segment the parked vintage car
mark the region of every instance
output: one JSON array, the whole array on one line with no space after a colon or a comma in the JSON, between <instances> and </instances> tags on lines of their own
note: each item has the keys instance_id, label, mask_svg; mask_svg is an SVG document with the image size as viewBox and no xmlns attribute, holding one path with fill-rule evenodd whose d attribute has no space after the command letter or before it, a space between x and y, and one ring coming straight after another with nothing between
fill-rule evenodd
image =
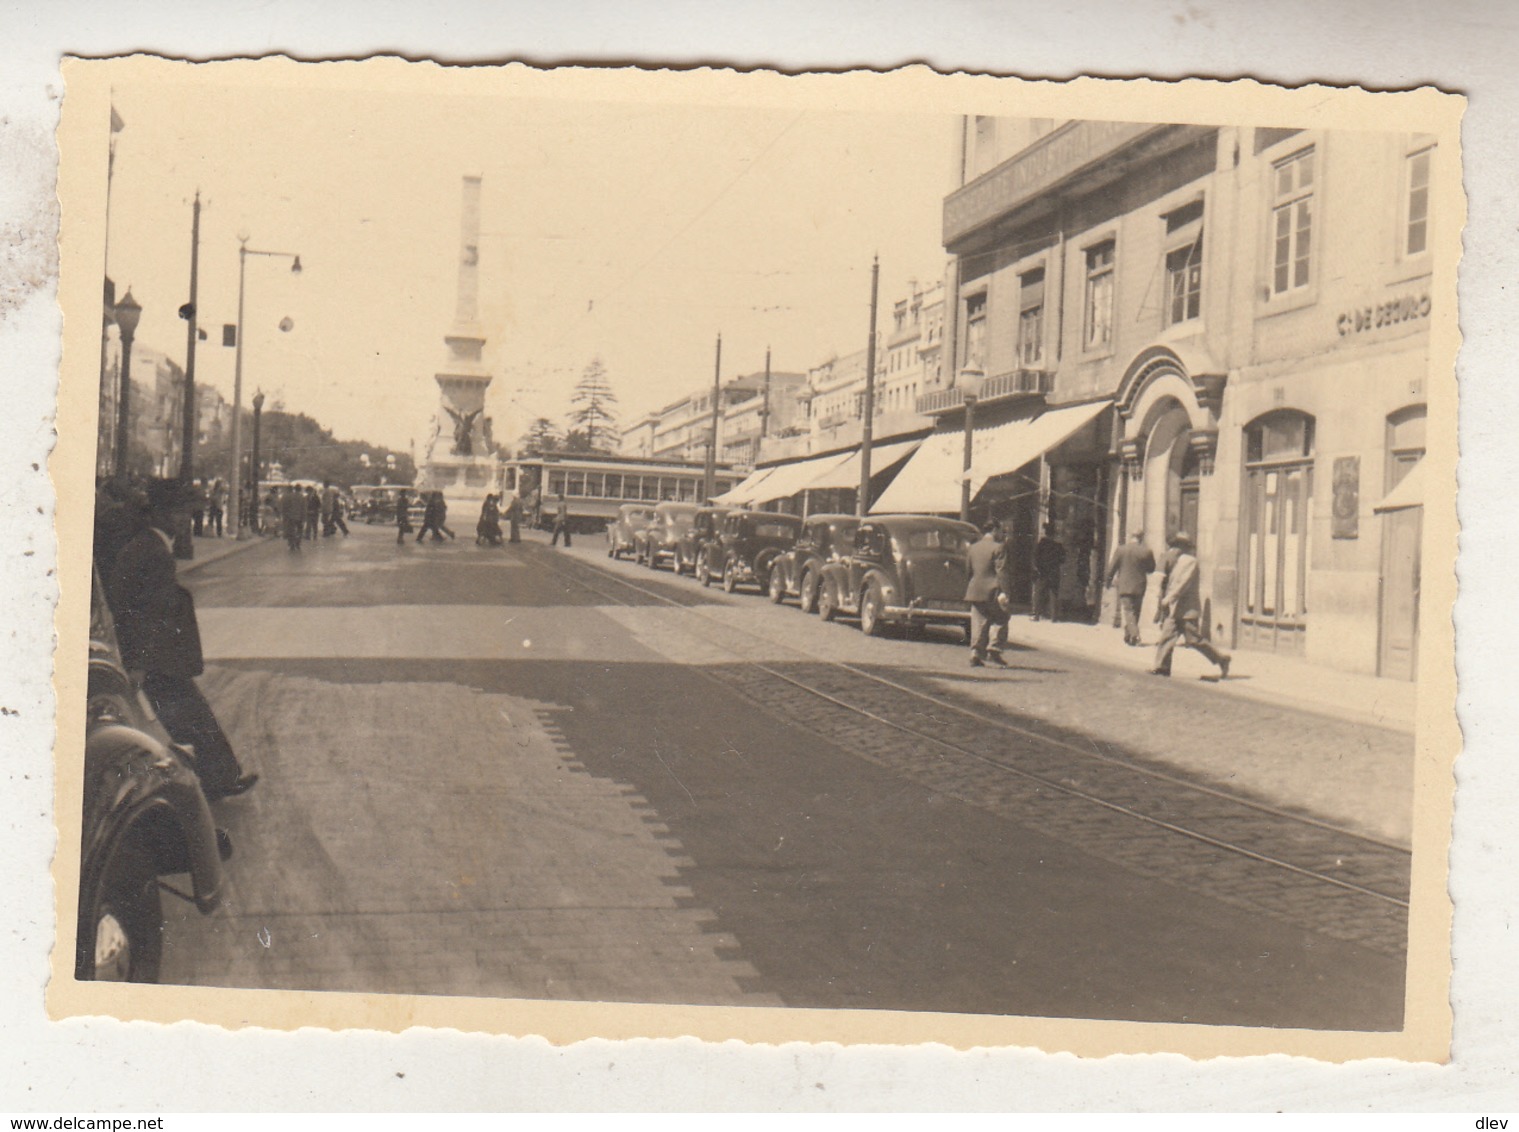
<instances>
[{"instance_id":1,"label":"parked vintage car","mask_svg":"<svg viewBox=\"0 0 1519 1132\"><path fill-rule=\"evenodd\" d=\"M704 585L708 585L713 578L720 577L724 591L731 593L740 585L755 585L762 593L767 590L772 565L776 558L794 545L801 527L801 519L788 514L758 511L736 511L721 517L717 538L708 543L701 576Z\"/></svg>"},{"instance_id":2,"label":"parked vintage car","mask_svg":"<svg viewBox=\"0 0 1519 1132\"><path fill-rule=\"evenodd\" d=\"M673 567L679 564L679 543L689 530L697 506L693 503L667 501L655 504L650 524L635 535L635 560L656 570L662 562L669 561Z\"/></svg>"},{"instance_id":3,"label":"parked vintage car","mask_svg":"<svg viewBox=\"0 0 1519 1132\"><path fill-rule=\"evenodd\" d=\"M708 549L717 538L718 528L723 518L733 512L735 508L714 504L706 504L698 508L689 527L682 536L677 553L675 569L677 573L689 572L700 580L705 578Z\"/></svg>"},{"instance_id":4,"label":"parked vintage car","mask_svg":"<svg viewBox=\"0 0 1519 1132\"><path fill-rule=\"evenodd\" d=\"M882 635L889 625L955 624L969 627L969 607L964 598L968 577L968 551L979 535L974 525L932 516L896 515L871 517L857 528L852 553L823 567L817 610L825 621L840 615L859 615L862 630L869 635Z\"/></svg>"},{"instance_id":5,"label":"parked vintage car","mask_svg":"<svg viewBox=\"0 0 1519 1132\"><path fill-rule=\"evenodd\" d=\"M175 744L123 667L111 615L97 572L92 588L85 736L81 861L76 946L76 979L147 982L157 980L162 952L164 924L159 876L188 873L194 902L203 914L216 909L222 896L221 862L232 852L229 838L215 827L193 766L193 753Z\"/></svg>"},{"instance_id":6,"label":"parked vintage car","mask_svg":"<svg viewBox=\"0 0 1519 1132\"><path fill-rule=\"evenodd\" d=\"M652 505L634 504L624 504L619 507L617 517L608 524L608 557L621 559L625 554L635 553L635 534L650 524L655 510Z\"/></svg>"},{"instance_id":7,"label":"parked vintage car","mask_svg":"<svg viewBox=\"0 0 1519 1132\"><path fill-rule=\"evenodd\" d=\"M834 513L819 513L807 517L803 522L795 544L776 558L769 573L768 592L771 601L778 604L790 597L798 597L801 610L815 614L822 567L853 550L853 536L861 521L857 516Z\"/></svg>"}]
</instances>

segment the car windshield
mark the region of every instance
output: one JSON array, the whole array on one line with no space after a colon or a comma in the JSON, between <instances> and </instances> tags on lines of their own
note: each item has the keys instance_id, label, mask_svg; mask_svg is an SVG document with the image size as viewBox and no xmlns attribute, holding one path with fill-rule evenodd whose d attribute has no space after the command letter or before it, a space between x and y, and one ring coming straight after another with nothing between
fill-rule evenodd
<instances>
[{"instance_id":1,"label":"car windshield","mask_svg":"<svg viewBox=\"0 0 1519 1132\"><path fill-rule=\"evenodd\" d=\"M772 521L756 523L753 529L754 536L761 538L788 538L793 536L795 532L794 526L782 522Z\"/></svg>"}]
</instances>

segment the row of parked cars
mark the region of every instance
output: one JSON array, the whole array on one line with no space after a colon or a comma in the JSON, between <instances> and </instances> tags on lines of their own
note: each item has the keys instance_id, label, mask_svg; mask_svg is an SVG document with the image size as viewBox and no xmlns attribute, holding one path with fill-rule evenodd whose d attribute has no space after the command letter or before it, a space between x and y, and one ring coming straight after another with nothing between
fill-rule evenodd
<instances>
[{"instance_id":1,"label":"row of parked cars","mask_svg":"<svg viewBox=\"0 0 1519 1132\"><path fill-rule=\"evenodd\" d=\"M667 501L656 505L624 505L608 528L608 556L626 558L656 570L667 565L677 575L689 574L708 586L718 581L730 594L744 587L756 589L778 604L794 599L803 611L829 620L856 616L867 635L882 635L896 626L912 630L933 623L969 627L969 607L964 598L968 576L968 550L980 535L973 525L936 516L910 515L857 516L833 513L815 514L803 519L787 514Z\"/></svg>"}]
</instances>

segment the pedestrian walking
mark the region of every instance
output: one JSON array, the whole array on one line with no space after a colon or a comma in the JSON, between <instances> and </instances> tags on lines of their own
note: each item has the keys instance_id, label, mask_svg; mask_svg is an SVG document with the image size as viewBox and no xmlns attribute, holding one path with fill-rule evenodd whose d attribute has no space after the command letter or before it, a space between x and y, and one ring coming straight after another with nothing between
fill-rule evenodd
<instances>
[{"instance_id":1,"label":"pedestrian walking","mask_svg":"<svg viewBox=\"0 0 1519 1132\"><path fill-rule=\"evenodd\" d=\"M986 524L981 538L968 551L969 576L965 597L970 606L971 652L970 663L971 667L983 667L988 661L999 667L1007 667L1003 654L1008 642L1011 576L1005 541L999 524L992 520ZM993 626L996 630L994 640L992 634Z\"/></svg>"},{"instance_id":2,"label":"pedestrian walking","mask_svg":"<svg viewBox=\"0 0 1519 1132\"><path fill-rule=\"evenodd\" d=\"M307 523L307 501L298 487L290 486L283 489L281 502L281 527L289 550L299 552Z\"/></svg>"},{"instance_id":3,"label":"pedestrian walking","mask_svg":"<svg viewBox=\"0 0 1519 1132\"><path fill-rule=\"evenodd\" d=\"M305 490L306 519L305 524L305 538L309 541L314 541L318 538L321 509L321 501L314 487L308 486Z\"/></svg>"},{"instance_id":4,"label":"pedestrian walking","mask_svg":"<svg viewBox=\"0 0 1519 1132\"><path fill-rule=\"evenodd\" d=\"M400 545L404 543L407 535L413 533L413 528L409 518L410 501L407 489L401 488L398 493L396 500L397 544Z\"/></svg>"},{"instance_id":5,"label":"pedestrian walking","mask_svg":"<svg viewBox=\"0 0 1519 1132\"><path fill-rule=\"evenodd\" d=\"M502 545L502 535L499 506L496 494L492 493L487 495L482 504L481 513L477 523L477 545L498 546Z\"/></svg>"},{"instance_id":6,"label":"pedestrian walking","mask_svg":"<svg viewBox=\"0 0 1519 1132\"><path fill-rule=\"evenodd\" d=\"M1034 555L1033 604L1031 620L1038 622L1043 616L1052 622L1058 620L1061 569L1065 558L1065 548L1055 537L1055 528L1052 522L1046 524L1043 534L1036 545Z\"/></svg>"},{"instance_id":7,"label":"pedestrian walking","mask_svg":"<svg viewBox=\"0 0 1519 1132\"><path fill-rule=\"evenodd\" d=\"M506 510L506 515L509 526L509 542L513 544L520 543L520 525L522 517L522 505L520 497L514 492Z\"/></svg>"},{"instance_id":8,"label":"pedestrian walking","mask_svg":"<svg viewBox=\"0 0 1519 1132\"><path fill-rule=\"evenodd\" d=\"M244 774L226 736L193 679L204 671L203 656L192 594L178 583L173 553L174 531L180 528L194 498L178 481L160 480L148 486L148 525L123 547L114 564L108 589L124 664L175 742L193 749L195 769L208 802L245 793L259 780L256 774Z\"/></svg>"},{"instance_id":9,"label":"pedestrian walking","mask_svg":"<svg viewBox=\"0 0 1519 1132\"><path fill-rule=\"evenodd\" d=\"M1203 635L1201 629L1202 607L1200 597L1200 571L1190 539L1184 533L1172 536L1171 546L1176 552L1160 598L1160 612L1164 618L1154 666L1150 674L1170 677L1173 653L1178 644L1194 649L1220 669L1220 679L1227 679L1232 659L1230 655L1215 648Z\"/></svg>"},{"instance_id":10,"label":"pedestrian walking","mask_svg":"<svg viewBox=\"0 0 1519 1132\"><path fill-rule=\"evenodd\" d=\"M208 505L208 493L204 483L200 478L193 481L191 496L191 508L190 515L193 535L199 537L203 536L205 515Z\"/></svg>"},{"instance_id":11,"label":"pedestrian walking","mask_svg":"<svg viewBox=\"0 0 1519 1132\"><path fill-rule=\"evenodd\" d=\"M1139 622L1140 613L1150 574L1156 569L1154 555L1145 544L1143 530L1135 530L1129 540L1115 551L1107 575L1106 584L1116 589L1125 644L1136 647L1142 644Z\"/></svg>"},{"instance_id":12,"label":"pedestrian walking","mask_svg":"<svg viewBox=\"0 0 1519 1132\"><path fill-rule=\"evenodd\" d=\"M337 533L333 515L337 497L337 490L330 481L324 479L320 497L320 509L321 531L322 537L330 537Z\"/></svg>"},{"instance_id":13,"label":"pedestrian walking","mask_svg":"<svg viewBox=\"0 0 1519 1132\"><path fill-rule=\"evenodd\" d=\"M341 490L335 490L335 495L333 505L332 519L336 529L341 531L344 537L348 537L350 533L345 521L345 514L347 506Z\"/></svg>"},{"instance_id":14,"label":"pedestrian walking","mask_svg":"<svg viewBox=\"0 0 1519 1132\"><path fill-rule=\"evenodd\" d=\"M565 549L571 548L571 534L568 509L565 495L561 492L557 497L554 526L551 538L551 546L556 546L562 533L564 540Z\"/></svg>"},{"instance_id":15,"label":"pedestrian walking","mask_svg":"<svg viewBox=\"0 0 1519 1132\"><path fill-rule=\"evenodd\" d=\"M209 490L207 518L209 531L219 538L223 537L223 520L227 496L226 484L218 477L212 483ZM257 516L253 516L255 531L257 528Z\"/></svg>"},{"instance_id":16,"label":"pedestrian walking","mask_svg":"<svg viewBox=\"0 0 1519 1132\"><path fill-rule=\"evenodd\" d=\"M437 512L436 525L437 532L451 540L455 538L454 532L448 527L446 522L448 509L446 499L442 491L437 491L433 493Z\"/></svg>"},{"instance_id":17,"label":"pedestrian walking","mask_svg":"<svg viewBox=\"0 0 1519 1132\"><path fill-rule=\"evenodd\" d=\"M421 528L418 532L416 541L421 543L430 532L433 542L442 542L446 528L444 524L446 513L446 505L441 492L435 491L426 494Z\"/></svg>"}]
</instances>

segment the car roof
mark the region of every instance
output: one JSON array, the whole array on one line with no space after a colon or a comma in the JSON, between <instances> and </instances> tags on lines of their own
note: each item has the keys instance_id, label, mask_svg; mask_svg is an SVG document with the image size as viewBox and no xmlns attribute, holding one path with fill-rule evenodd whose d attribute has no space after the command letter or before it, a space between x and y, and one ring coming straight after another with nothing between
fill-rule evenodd
<instances>
[{"instance_id":1,"label":"car roof","mask_svg":"<svg viewBox=\"0 0 1519 1132\"><path fill-rule=\"evenodd\" d=\"M688 502L664 501L655 505L654 509L657 513L678 515L687 514L694 514L697 509L697 505Z\"/></svg>"},{"instance_id":2,"label":"car roof","mask_svg":"<svg viewBox=\"0 0 1519 1132\"><path fill-rule=\"evenodd\" d=\"M938 516L909 514L870 515L868 522L885 527L890 530L939 529L949 528L968 533L981 533L971 524Z\"/></svg>"}]
</instances>

